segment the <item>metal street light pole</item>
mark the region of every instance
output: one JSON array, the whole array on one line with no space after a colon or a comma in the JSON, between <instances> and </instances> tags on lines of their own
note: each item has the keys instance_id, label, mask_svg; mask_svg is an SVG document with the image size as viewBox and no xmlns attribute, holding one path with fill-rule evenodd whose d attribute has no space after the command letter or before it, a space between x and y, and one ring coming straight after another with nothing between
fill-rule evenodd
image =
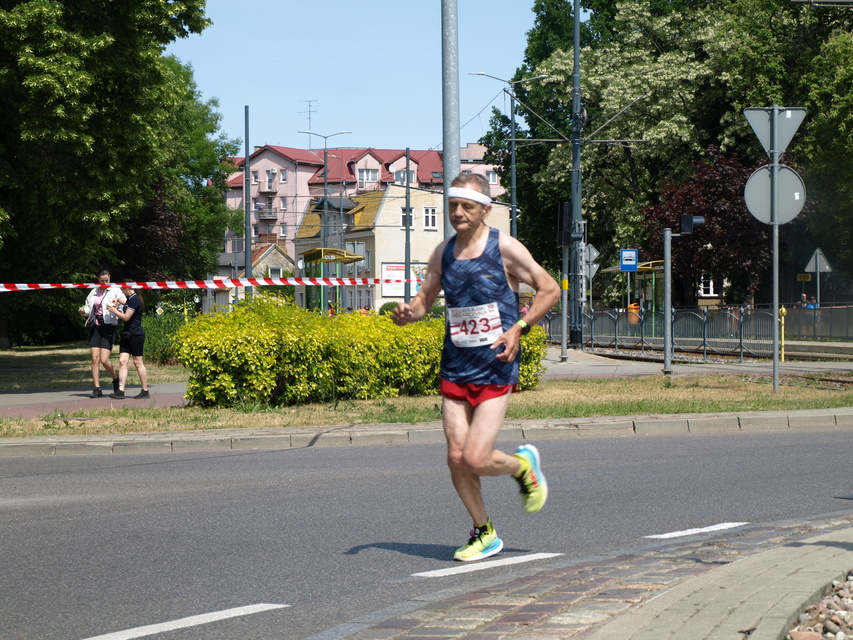
<instances>
[{"instance_id":1,"label":"metal street light pole","mask_svg":"<svg viewBox=\"0 0 853 640\"><path fill-rule=\"evenodd\" d=\"M324 140L324 150L323 173L324 180L323 203L323 215L321 223L321 273L324 278L328 276L328 269L322 255L322 250L326 248L328 241L328 138L339 135L353 133L350 131L342 131L328 135L324 135L309 131L301 130L300 133L322 137ZM326 289L325 285L321 285L321 310L325 313L328 309L328 303Z\"/></svg>"},{"instance_id":2,"label":"metal street light pole","mask_svg":"<svg viewBox=\"0 0 853 640\"><path fill-rule=\"evenodd\" d=\"M334 154L329 154L329 157L338 159L340 163L340 184L338 196L338 218L335 226L336 230L339 234L339 247L342 251L346 249L345 242L344 216L342 199L345 184L344 177L344 159ZM336 298L339 305L345 306L344 297L341 286L336 286ZM341 263L339 261L336 265L335 274L338 278L343 277L343 271Z\"/></svg>"},{"instance_id":3,"label":"metal street light pole","mask_svg":"<svg viewBox=\"0 0 853 640\"><path fill-rule=\"evenodd\" d=\"M581 111L580 32L580 0L574 0L573 9L573 74L572 97L572 163L571 196L572 209L571 218L571 232L583 232L581 200L582 193L581 152L581 131L583 127L583 120ZM571 270L568 274L569 247L564 248L563 264L564 270L564 278L569 277L571 282L569 299L570 341L575 348L582 348L582 326L580 288L580 254L578 244L574 242L571 247ZM564 289L563 304L563 314L565 319L566 294ZM563 341L566 338L564 330Z\"/></svg>"},{"instance_id":4,"label":"metal street light pole","mask_svg":"<svg viewBox=\"0 0 853 640\"><path fill-rule=\"evenodd\" d=\"M510 234L517 239L517 208L516 185L516 108L515 104L516 100L514 94L505 88L504 91L510 98L511 110L511 136L510 140L511 160L510 186L511 196L511 203ZM468 74L488 77L503 82L511 87L519 83L551 77L548 75L542 75L517 81L509 81L481 72L473 72Z\"/></svg>"}]
</instances>

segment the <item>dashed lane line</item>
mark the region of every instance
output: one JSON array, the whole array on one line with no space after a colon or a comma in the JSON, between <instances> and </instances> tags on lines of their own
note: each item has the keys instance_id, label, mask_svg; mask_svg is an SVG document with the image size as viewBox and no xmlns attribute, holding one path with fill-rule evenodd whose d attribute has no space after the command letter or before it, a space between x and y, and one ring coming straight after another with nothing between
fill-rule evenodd
<instances>
[{"instance_id":1,"label":"dashed lane line","mask_svg":"<svg viewBox=\"0 0 853 640\"><path fill-rule=\"evenodd\" d=\"M749 524L748 522L727 522L701 528L697 528L654 535L644 536L644 538L651 539L669 539L694 535L705 533L725 530L735 528Z\"/></svg>"},{"instance_id":2,"label":"dashed lane line","mask_svg":"<svg viewBox=\"0 0 853 640\"><path fill-rule=\"evenodd\" d=\"M262 603L192 616L168 622L144 626L126 630L88 638L84 640L130 640L165 632L206 624L226 619L288 607L290 605Z\"/></svg>"},{"instance_id":3,"label":"dashed lane line","mask_svg":"<svg viewBox=\"0 0 853 640\"><path fill-rule=\"evenodd\" d=\"M465 564L455 567L411 574L413 577L443 577L488 569L503 566L529 562L542 559L546 559L560 556L565 554L559 553L537 553L520 556L512 557L489 561L483 561L470 564Z\"/></svg>"}]
</instances>

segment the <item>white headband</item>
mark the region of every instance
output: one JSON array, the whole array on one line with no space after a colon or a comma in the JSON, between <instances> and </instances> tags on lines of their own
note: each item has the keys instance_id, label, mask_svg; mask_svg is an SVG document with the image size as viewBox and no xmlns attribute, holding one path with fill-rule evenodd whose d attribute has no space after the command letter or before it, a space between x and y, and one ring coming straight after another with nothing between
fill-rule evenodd
<instances>
[{"instance_id":1,"label":"white headband","mask_svg":"<svg viewBox=\"0 0 853 640\"><path fill-rule=\"evenodd\" d=\"M461 198L474 201L486 206L491 205L492 203L491 199L483 193L472 189L456 187L450 187L447 192L448 198Z\"/></svg>"}]
</instances>

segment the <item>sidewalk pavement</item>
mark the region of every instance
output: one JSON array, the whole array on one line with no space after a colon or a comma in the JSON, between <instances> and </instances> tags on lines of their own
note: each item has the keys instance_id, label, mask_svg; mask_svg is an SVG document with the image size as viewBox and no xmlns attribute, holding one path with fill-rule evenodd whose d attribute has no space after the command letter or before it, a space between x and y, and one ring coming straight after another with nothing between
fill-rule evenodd
<instances>
[{"instance_id":1,"label":"sidewalk pavement","mask_svg":"<svg viewBox=\"0 0 853 640\"><path fill-rule=\"evenodd\" d=\"M309 640L395 640L399 639L536 640L580 639L604 640L782 640L802 609L827 594L833 580L843 580L853 568L853 511L848 510L820 520L745 526L728 532L697 534L676 543L656 543L583 559L550 562L546 568L515 569L510 580L485 577L476 591L445 591L396 604L321 633ZM444 443L440 423L240 430L195 431L179 433L73 437L4 438L0 444L0 456L173 452L393 443ZM826 410L630 416L606 418L508 421L499 440L510 441L584 437L623 437L782 429L853 429L853 407ZM0 393L0 416L31 417L77 409L143 403L165 407L183 404L184 384L152 386L151 400L88 399L88 390ZM545 378L621 377L662 374L662 363L614 359L572 349L564 355L552 347L545 361ZM772 363L766 361L693 364L673 362L673 375L731 372L772 374ZM851 361L781 363L779 373L853 372Z\"/></svg>"}]
</instances>

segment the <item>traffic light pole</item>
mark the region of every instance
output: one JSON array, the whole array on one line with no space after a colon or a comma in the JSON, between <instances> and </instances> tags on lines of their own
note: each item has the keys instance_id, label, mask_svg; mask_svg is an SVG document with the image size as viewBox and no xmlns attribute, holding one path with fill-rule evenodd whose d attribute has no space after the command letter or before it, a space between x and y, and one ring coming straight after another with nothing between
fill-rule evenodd
<instances>
[{"instance_id":1,"label":"traffic light pole","mask_svg":"<svg viewBox=\"0 0 853 640\"><path fill-rule=\"evenodd\" d=\"M664 231L664 366L663 373L669 376L672 372L672 312L671 289L671 244L672 232L670 228L665 228Z\"/></svg>"}]
</instances>

